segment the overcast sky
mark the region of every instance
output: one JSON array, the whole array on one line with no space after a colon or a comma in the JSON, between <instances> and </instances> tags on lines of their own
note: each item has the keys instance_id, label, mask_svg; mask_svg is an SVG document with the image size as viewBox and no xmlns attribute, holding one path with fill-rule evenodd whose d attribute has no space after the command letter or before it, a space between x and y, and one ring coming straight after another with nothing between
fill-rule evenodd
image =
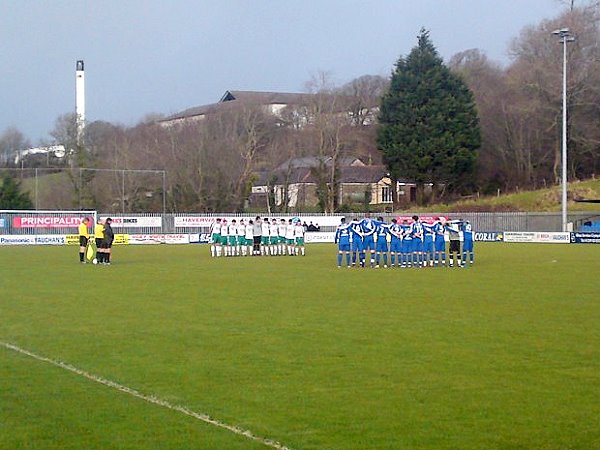
<instances>
[{"instance_id":1,"label":"overcast sky","mask_svg":"<svg viewBox=\"0 0 600 450\"><path fill-rule=\"evenodd\" d=\"M132 126L149 113L170 114L190 107L216 102L226 90L301 92L309 78L321 71L331 72L336 83L342 84L362 75L389 75L398 57L405 55L416 45L416 37L421 27L429 28L433 43L446 61L457 52L479 47L492 59L505 64L509 62L507 47L523 28L557 16L565 6L557 0L156 0L0 0L0 134L9 126L17 127L34 144L47 137L59 115L75 111L75 66L78 59L85 60L86 94L86 116L89 121L100 120Z\"/></svg>"}]
</instances>

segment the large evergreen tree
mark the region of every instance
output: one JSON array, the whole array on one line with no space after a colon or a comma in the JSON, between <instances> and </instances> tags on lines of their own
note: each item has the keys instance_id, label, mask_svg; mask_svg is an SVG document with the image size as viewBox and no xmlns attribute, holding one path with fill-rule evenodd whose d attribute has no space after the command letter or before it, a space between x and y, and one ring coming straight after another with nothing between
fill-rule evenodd
<instances>
[{"instance_id":1,"label":"large evergreen tree","mask_svg":"<svg viewBox=\"0 0 600 450\"><path fill-rule=\"evenodd\" d=\"M468 190L473 185L477 153L480 143L480 131L473 95L461 78L446 67L429 38L429 32L422 29L418 39L418 44L407 57L401 57L395 67L388 92L383 96L379 117L380 127L378 131L377 143L393 180L405 179L416 182L421 193L424 184L444 185L448 192L459 192Z\"/></svg>"},{"instance_id":2,"label":"large evergreen tree","mask_svg":"<svg viewBox=\"0 0 600 450\"><path fill-rule=\"evenodd\" d=\"M9 175L5 175L0 186L0 209L33 209L33 204L28 194L21 191L19 182Z\"/></svg>"}]
</instances>

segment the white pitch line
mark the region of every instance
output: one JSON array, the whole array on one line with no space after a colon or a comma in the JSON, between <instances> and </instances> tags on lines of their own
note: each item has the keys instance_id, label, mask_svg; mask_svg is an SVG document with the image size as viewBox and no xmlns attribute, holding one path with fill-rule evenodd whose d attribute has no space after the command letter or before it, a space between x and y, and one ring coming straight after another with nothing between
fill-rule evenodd
<instances>
[{"instance_id":1,"label":"white pitch line","mask_svg":"<svg viewBox=\"0 0 600 450\"><path fill-rule=\"evenodd\" d=\"M118 383L90 373L64 362L38 355L30 351L9 343L0 341L0 345L8 349L28 356L39 361L48 363L60 368L64 369L90 380L123 392L150 403L164 407L181 413L214 426L225 429L233 433L258 442L266 446L280 450L293 450L276 441L258 436L248 430L245 430L236 426L227 424L211 417L207 414L195 412L184 406L173 404L165 400L149 395L144 394L137 390Z\"/></svg>"}]
</instances>

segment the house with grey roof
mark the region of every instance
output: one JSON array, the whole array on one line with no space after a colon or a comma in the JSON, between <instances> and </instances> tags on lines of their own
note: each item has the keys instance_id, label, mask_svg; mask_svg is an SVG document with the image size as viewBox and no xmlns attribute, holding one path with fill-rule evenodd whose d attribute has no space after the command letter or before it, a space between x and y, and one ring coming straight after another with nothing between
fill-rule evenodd
<instances>
[{"instance_id":1,"label":"house with grey roof","mask_svg":"<svg viewBox=\"0 0 600 450\"><path fill-rule=\"evenodd\" d=\"M271 114L281 117L285 108L292 107L298 112L306 108L320 98L331 98L340 99L334 109L335 113L355 114L356 108L360 108L363 101L355 97L338 95L334 96L329 94L290 93L249 91L227 90L217 103L193 107L171 115L158 121L161 126L171 126L186 123L192 123L203 119L209 114L227 110L240 104L257 105L262 106ZM370 99L368 103L369 113L372 117L370 122L374 121L374 116L378 99Z\"/></svg>"},{"instance_id":2,"label":"house with grey roof","mask_svg":"<svg viewBox=\"0 0 600 450\"><path fill-rule=\"evenodd\" d=\"M319 181L315 170L320 162L318 157L303 157L291 159L283 163L274 170L257 173L250 200L251 205L257 207L281 207L285 205L292 209L301 209L307 207L314 207L318 205L317 187ZM376 205L387 204L392 205L392 194L393 184L386 167L382 165L366 165L358 158L345 157L338 161L339 174L338 179L338 205L365 204ZM396 186L398 197L403 202L412 201L416 184L406 181L399 181ZM330 158L325 158L324 165L330 167L331 162ZM267 201L274 201L274 204L267 205Z\"/></svg>"}]
</instances>

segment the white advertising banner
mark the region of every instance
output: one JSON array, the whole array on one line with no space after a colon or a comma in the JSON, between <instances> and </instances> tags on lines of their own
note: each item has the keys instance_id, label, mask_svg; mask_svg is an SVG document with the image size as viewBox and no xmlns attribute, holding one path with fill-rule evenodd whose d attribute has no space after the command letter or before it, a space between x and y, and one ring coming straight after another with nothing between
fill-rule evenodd
<instances>
[{"instance_id":1,"label":"white advertising banner","mask_svg":"<svg viewBox=\"0 0 600 450\"><path fill-rule=\"evenodd\" d=\"M515 243L564 243L562 244L570 243L570 233L566 232L504 232L504 242Z\"/></svg>"},{"instance_id":2,"label":"white advertising banner","mask_svg":"<svg viewBox=\"0 0 600 450\"><path fill-rule=\"evenodd\" d=\"M210 227L217 217L201 216L187 216L185 217L174 217L174 224L175 228L195 227L200 228L206 227Z\"/></svg>"},{"instance_id":3,"label":"white advertising banner","mask_svg":"<svg viewBox=\"0 0 600 450\"><path fill-rule=\"evenodd\" d=\"M164 235L160 234L129 234L129 244L135 245L138 244L161 244L165 242Z\"/></svg>"},{"instance_id":4,"label":"white advertising banner","mask_svg":"<svg viewBox=\"0 0 600 450\"><path fill-rule=\"evenodd\" d=\"M565 244L570 243L570 232L537 232L536 235L536 242L545 243L560 243Z\"/></svg>"},{"instance_id":5,"label":"white advertising banner","mask_svg":"<svg viewBox=\"0 0 600 450\"><path fill-rule=\"evenodd\" d=\"M534 242L536 232L504 232L504 241L509 243L526 242Z\"/></svg>"},{"instance_id":6,"label":"white advertising banner","mask_svg":"<svg viewBox=\"0 0 600 450\"><path fill-rule=\"evenodd\" d=\"M0 245L36 245L36 235L0 235Z\"/></svg>"},{"instance_id":7,"label":"white advertising banner","mask_svg":"<svg viewBox=\"0 0 600 450\"><path fill-rule=\"evenodd\" d=\"M164 242L167 244L186 244L190 243L189 235L187 234L165 234L164 237Z\"/></svg>"},{"instance_id":8,"label":"white advertising banner","mask_svg":"<svg viewBox=\"0 0 600 450\"><path fill-rule=\"evenodd\" d=\"M38 245L66 245L66 235L37 235L34 242Z\"/></svg>"},{"instance_id":9,"label":"white advertising banner","mask_svg":"<svg viewBox=\"0 0 600 450\"><path fill-rule=\"evenodd\" d=\"M151 227L156 227L160 228L162 225L162 217L158 216L138 217L116 216L118 217L111 217L112 221L111 225L116 228ZM104 220L108 217L102 217L101 220Z\"/></svg>"},{"instance_id":10,"label":"white advertising banner","mask_svg":"<svg viewBox=\"0 0 600 450\"><path fill-rule=\"evenodd\" d=\"M335 232L311 232L305 234L305 243L333 243L335 239Z\"/></svg>"}]
</instances>

